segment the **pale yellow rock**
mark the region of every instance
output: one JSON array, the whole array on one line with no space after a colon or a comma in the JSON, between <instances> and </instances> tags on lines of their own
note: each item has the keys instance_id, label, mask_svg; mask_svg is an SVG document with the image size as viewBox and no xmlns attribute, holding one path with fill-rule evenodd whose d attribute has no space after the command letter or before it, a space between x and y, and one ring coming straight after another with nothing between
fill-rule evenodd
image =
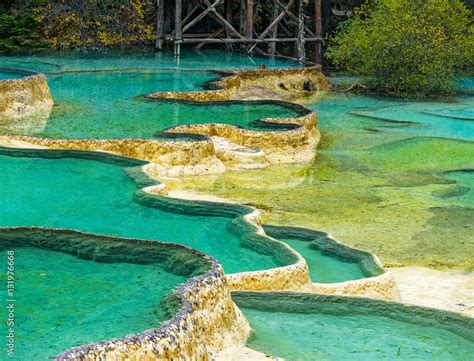
<instances>
[{"instance_id":1,"label":"pale yellow rock","mask_svg":"<svg viewBox=\"0 0 474 361\"><path fill-rule=\"evenodd\" d=\"M6 124L13 130L17 128L21 129L25 127L22 123L25 117L32 117L35 128L44 126L43 120L46 120L53 106L53 100L45 77L41 74L33 74L22 78L3 80L0 81L0 127ZM33 117L38 114L37 118Z\"/></svg>"},{"instance_id":2,"label":"pale yellow rock","mask_svg":"<svg viewBox=\"0 0 474 361\"><path fill-rule=\"evenodd\" d=\"M467 272L450 270L446 271L435 270L423 267L413 267L390 268L389 271L393 276L398 286L401 296L401 302L452 311L461 313L474 318L474 272Z\"/></svg>"},{"instance_id":3,"label":"pale yellow rock","mask_svg":"<svg viewBox=\"0 0 474 361\"><path fill-rule=\"evenodd\" d=\"M259 352L244 346L238 346L234 347L228 348L217 354L212 357L212 361L241 361L245 360L252 361L283 361L283 358L275 357Z\"/></svg>"}]
</instances>

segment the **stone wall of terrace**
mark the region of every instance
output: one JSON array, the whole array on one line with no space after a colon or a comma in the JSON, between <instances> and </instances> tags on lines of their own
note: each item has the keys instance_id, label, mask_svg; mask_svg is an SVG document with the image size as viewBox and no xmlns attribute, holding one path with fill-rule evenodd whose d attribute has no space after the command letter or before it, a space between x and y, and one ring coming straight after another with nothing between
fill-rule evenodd
<instances>
[{"instance_id":1,"label":"stone wall of terrace","mask_svg":"<svg viewBox=\"0 0 474 361\"><path fill-rule=\"evenodd\" d=\"M199 101L215 101L252 99L265 100L285 100L289 101L303 99L317 92L322 92L330 89L330 84L326 77L322 74L322 70L320 66L312 66L314 67L300 68L263 69L251 70L238 70L230 72L221 72L224 76L219 80L209 83L208 87L213 89L189 92L165 92L153 93L147 96L156 99L175 99Z\"/></svg>"},{"instance_id":2,"label":"stone wall of terrace","mask_svg":"<svg viewBox=\"0 0 474 361\"><path fill-rule=\"evenodd\" d=\"M15 147L15 142L37 146L45 147L49 149L68 150L81 150L109 152L123 156L149 161L153 163L154 173L157 177L176 177L187 175L213 173L220 173L224 171L225 167L215 154L215 148L209 137L197 136L195 140L187 140L131 139L64 139L46 138L22 135L9 135L3 137L3 144Z\"/></svg>"}]
</instances>

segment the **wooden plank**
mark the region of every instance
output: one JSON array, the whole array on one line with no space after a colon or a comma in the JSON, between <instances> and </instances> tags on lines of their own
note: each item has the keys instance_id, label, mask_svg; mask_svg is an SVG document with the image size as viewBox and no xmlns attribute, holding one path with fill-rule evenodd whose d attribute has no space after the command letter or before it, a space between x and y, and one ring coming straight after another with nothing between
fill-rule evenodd
<instances>
[{"instance_id":1,"label":"wooden plank","mask_svg":"<svg viewBox=\"0 0 474 361\"><path fill-rule=\"evenodd\" d=\"M210 8L206 9L202 12L195 18L183 27L182 31L185 32L193 26L207 15L211 10L209 9Z\"/></svg>"},{"instance_id":2,"label":"wooden plank","mask_svg":"<svg viewBox=\"0 0 474 361\"><path fill-rule=\"evenodd\" d=\"M288 10L285 10L286 14L295 22L298 23L298 17ZM315 35L306 25L305 28L306 33L312 37L315 37ZM283 9L287 8L278 0L276 0L277 5Z\"/></svg>"},{"instance_id":3,"label":"wooden plank","mask_svg":"<svg viewBox=\"0 0 474 361\"><path fill-rule=\"evenodd\" d=\"M272 0L272 21L273 21L277 18L278 14L278 7L275 0ZM276 52L276 42L272 42L269 44L268 51L271 56L274 56ZM278 30L278 24L276 24L276 25L273 29L272 36L273 38L277 38Z\"/></svg>"},{"instance_id":4,"label":"wooden plank","mask_svg":"<svg viewBox=\"0 0 474 361\"><path fill-rule=\"evenodd\" d=\"M192 17L196 12L196 11L200 9L201 5L202 4L197 3L192 9L185 17L182 21L182 25L184 26Z\"/></svg>"},{"instance_id":5,"label":"wooden plank","mask_svg":"<svg viewBox=\"0 0 474 361\"><path fill-rule=\"evenodd\" d=\"M239 15L239 31L242 35L244 33L245 29L245 1L247 0L240 0Z\"/></svg>"},{"instance_id":6,"label":"wooden plank","mask_svg":"<svg viewBox=\"0 0 474 361\"><path fill-rule=\"evenodd\" d=\"M210 16L214 17L225 26L228 30L239 38L243 38L243 36L221 15L217 12L215 8L215 4L219 2L219 0L213 5L210 4L208 0L204 0L204 3L210 7L212 7L212 9L210 12Z\"/></svg>"},{"instance_id":7,"label":"wooden plank","mask_svg":"<svg viewBox=\"0 0 474 361\"><path fill-rule=\"evenodd\" d=\"M233 3L232 0L226 0L225 3L225 17L227 22L231 24L232 24L233 17L232 14L232 7ZM230 43L226 44L226 49L227 51L231 51L232 49L232 45L233 44ZM231 37L228 30L227 28L226 30L227 39Z\"/></svg>"},{"instance_id":8,"label":"wooden plank","mask_svg":"<svg viewBox=\"0 0 474 361\"><path fill-rule=\"evenodd\" d=\"M286 7L284 9L272 22L259 36L260 39L265 38L267 34L271 32L276 25L281 21L286 14L286 11L284 10L289 10L293 4L294 2L294 0L290 0Z\"/></svg>"},{"instance_id":9,"label":"wooden plank","mask_svg":"<svg viewBox=\"0 0 474 361\"><path fill-rule=\"evenodd\" d=\"M285 15L285 11L282 11L272 22L258 37L258 39L262 39L265 38L268 33L273 30L274 27L282 20ZM289 8L293 5L294 1L295 0L290 0L285 9ZM249 54L256 47L256 43L255 45L251 47L248 51Z\"/></svg>"},{"instance_id":10,"label":"wooden plank","mask_svg":"<svg viewBox=\"0 0 474 361\"><path fill-rule=\"evenodd\" d=\"M175 42L184 43L201 43L199 42L208 43L218 43L216 44L223 43L221 44L230 43L266 43L275 42L279 43L284 42L296 42L299 38L273 38L257 39L259 38L249 39L244 38L242 39L238 39L232 38L234 39L224 38L220 39L202 38L185 38ZM320 38L305 38L304 41L307 42L321 42L324 40Z\"/></svg>"},{"instance_id":11,"label":"wooden plank","mask_svg":"<svg viewBox=\"0 0 474 361\"><path fill-rule=\"evenodd\" d=\"M217 37L226 31L224 27L222 27L208 37L206 38L208 39L212 39ZM198 50L203 46L205 45L205 42L200 41L195 47L193 47L194 50ZM229 44L230 46L230 43L226 43Z\"/></svg>"}]
</instances>

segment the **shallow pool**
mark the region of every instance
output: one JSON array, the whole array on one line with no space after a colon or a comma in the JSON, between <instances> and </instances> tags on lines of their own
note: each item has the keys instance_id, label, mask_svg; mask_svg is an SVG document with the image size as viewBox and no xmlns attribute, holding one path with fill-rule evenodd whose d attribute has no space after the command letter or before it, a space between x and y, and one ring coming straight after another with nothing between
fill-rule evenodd
<instances>
[{"instance_id":1,"label":"shallow pool","mask_svg":"<svg viewBox=\"0 0 474 361\"><path fill-rule=\"evenodd\" d=\"M168 294L178 285L185 281L186 277L166 272L160 264L143 264L118 262L104 263L81 259L72 255L54 251L28 247L26 248L9 248L9 252L14 251L15 273L15 356L7 359L20 360L47 360L71 347L115 337L120 337L157 327L169 317L160 307L161 298ZM7 329L3 321L0 330L0 335L3 341L7 340ZM0 259L6 264L7 250L2 250L0 254ZM3 300L11 299L6 295L6 289L2 286L0 294ZM2 307L1 315L3 320L7 320L6 307Z\"/></svg>"},{"instance_id":2,"label":"shallow pool","mask_svg":"<svg viewBox=\"0 0 474 361\"><path fill-rule=\"evenodd\" d=\"M175 102L146 99L138 96L161 91L189 91L200 89L205 82L216 78L215 74L201 72L165 71L157 72L81 73L49 76L48 79L56 105L42 131L33 133L34 135L58 138L154 138L157 132L175 126L184 124L215 123L231 124L253 129L259 128L254 120L267 117L290 117L298 114L294 109L277 104L263 103L228 103L208 104L185 102Z\"/></svg>"},{"instance_id":3,"label":"shallow pool","mask_svg":"<svg viewBox=\"0 0 474 361\"><path fill-rule=\"evenodd\" d=\"M182 124L217 123L231 124L251 129L262 129L256 120L263 118L276 118L293 117L302 114L292 107L281 104L265 102L261 103L251 103L225 102L210 104L145 99L141 96L151 93L165 91L193 91L210 87L209 82L223 75L205 71L209 67L216 69L256 67L248 58L237 55L229 58L216 59L211 51L210 56L214 61L204 64L203 59L192 53L184 56L180 65L169 63L169 58L156 58L149 53L141 56L113 55L104 58L97 54L53 56L4 57L0 58L0 66L22 66L28 70L45 71L55 104L49 117L39 128L36 118L31 118L31 123L36 125L27 128L28 118L22 119L22 126L12 130L11 124L0 124L0 133L16 133L57 138L154 138L159 131ZM261 59L273 66L284 66L288 63Z\"/></svg>"},{"instance_id":4,"label":"shallow pool","mask_svg":"<svg viewBox=\"0 0 474 361\"><path fill-rule=\"evenodd\" d=\"M48 154L64 154L52 151L36 151L19 153L3 149L0 158L0 166L3 170L0 179L0 186L2 193L0 200L0 226L37 226L72 229L107 235L176 242L187 245L213 256L221 263L227 273L267 269L284 264L279 259L281 251L259 251L259 246L246 238L240 231L232 231L232 218L200 215L187 215L169 212L149 206L146 198L136 196L138 185L123 170L129 166L138 163L120 158L113 164L98 153L78 152L68 153L79 155L48 160ZM209 208L220 209L214 203ZM134 200L142 200L143 206Z\"/></svg>"},{"instance_id":5,"label":"shallow pool","mask_svg":"<svg viewBox=\"0 0 474 361\"><path fill-rule=\"evenodd\" d=\"M318 126L322 133L317 159L313 164L272 166L265 169L225 173L213 182L196 179L188 183L204 193L211 192L215 195L237 199L242 203L251 204L265 210L263 217L264 223L286 226L300 226L325 232L344 244L376 254L386 266L420 265L438 268L472 269L474 257L474 214L472 189L474 162L474 121L465 119L472 116L474 96L463 96L437 101L409 101L336 92L325 94L321 100L310 105L318 114Z\"/></svg>"},{"instance_id":6,"label":"shallow pool","mask_svg":"<svg viewBox=\"0 0 474 361\"><path fill-rule=\"evenodd\" d=\"M256 334L247 341L247 346L268 355L283 357L287 360L413 360L469 360L474 352L474 340L471 333L473 324L472 320L452 314L447 315L439 311L404 306L399 304L363 299L357 299L299 294L274 294L237 293L232 296L248 319Z\"/></svg>"},{"instance_id":7,"label":"shallow pool","mask_svg":"<svg viewBox=\"0 0 474 361\"><path fill-rule=\"evenodd\" d=\"M378 275L384 272L375 262L371 255L341 245L328 237L325 233L290 227L279 227L264 225L265 232L270 236L279 240L287 244L305 258L309 269L311 280L320 283L334 283L360 279Z\"/></svg>"}]
</instances>

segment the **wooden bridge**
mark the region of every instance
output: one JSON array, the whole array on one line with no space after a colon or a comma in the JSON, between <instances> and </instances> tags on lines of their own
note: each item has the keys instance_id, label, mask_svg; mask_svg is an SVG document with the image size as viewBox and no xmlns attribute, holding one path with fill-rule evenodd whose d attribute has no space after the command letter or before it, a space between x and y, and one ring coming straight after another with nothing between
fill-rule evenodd
<instances>
[{"instance_id":1,"label":"wooden bridge","mask_svg":"<svg viewBox=\"0 0 474 361\"><path fill-rule=\"evenodd\" d=\"M156 47L161 50L166 42L173 43L175 55L179 57L182 45L191 43L194 49L199 49L207 44L224 44L228 50L238 49L251 54L282 56L279 49L283 49L287 56L298 59L302 64L308 61L307 52L312 54L311 61L322 63L322 44L323 30L322 11L330 11L331 1L327 0L170 0L158 0L157 37Z\"/></svg>"}]
</instances>

